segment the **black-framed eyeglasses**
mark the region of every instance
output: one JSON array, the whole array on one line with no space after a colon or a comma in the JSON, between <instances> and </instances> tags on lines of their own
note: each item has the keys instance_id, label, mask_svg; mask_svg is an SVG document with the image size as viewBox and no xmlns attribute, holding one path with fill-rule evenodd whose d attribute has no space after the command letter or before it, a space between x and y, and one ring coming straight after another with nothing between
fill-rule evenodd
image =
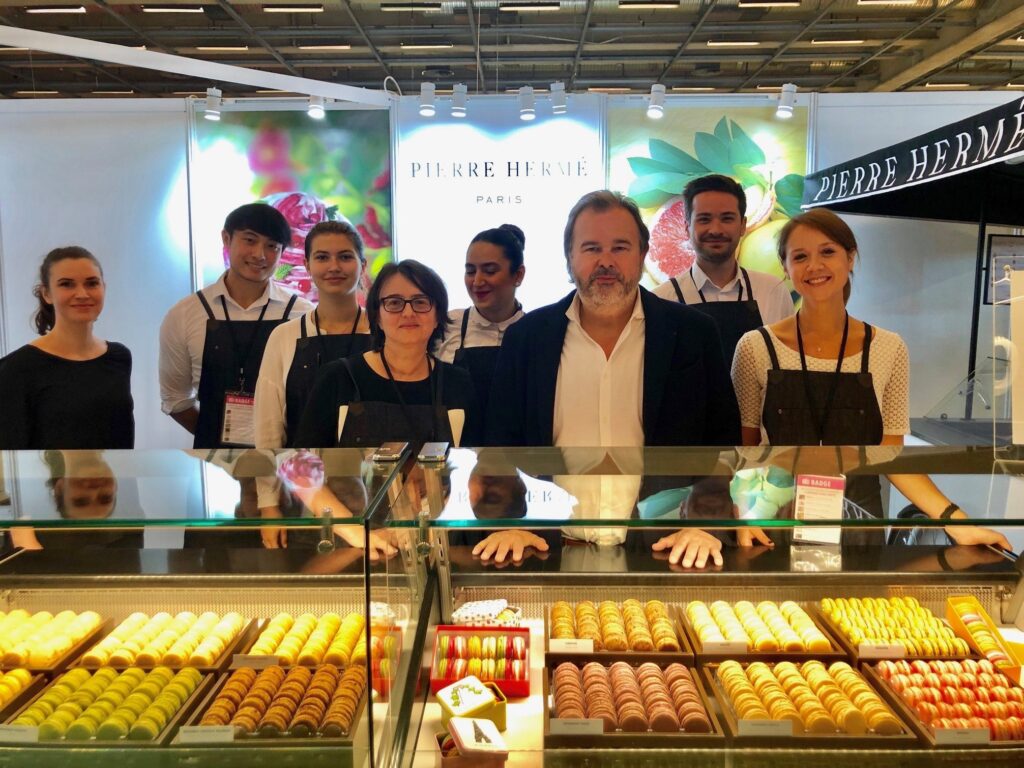
<instances>
[{"instance_id":1,"label":"black-framed eyeglasses","mask_svg":"<svg viewBox=\"0 0 1024 768\"><path fill-rule=\"evenodd\" d=\"M393 295L383 297L380 302L382 309L390 313L399 313L403 312L407 304L412 306L413 312L421 314L430 312L434 306L433 300L427 296L416 296L410 299L399 296Z\"/></svg>"}]
</instances>

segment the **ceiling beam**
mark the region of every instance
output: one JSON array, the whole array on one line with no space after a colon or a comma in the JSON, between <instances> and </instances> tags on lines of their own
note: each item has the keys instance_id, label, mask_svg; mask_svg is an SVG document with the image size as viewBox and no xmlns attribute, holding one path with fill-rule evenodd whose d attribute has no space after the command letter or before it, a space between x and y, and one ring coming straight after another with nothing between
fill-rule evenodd
<instances>
[{"instance_id":1,"label":"ceiling beam","mask_svg":"<svg viewBox=\"0 0 1024 768\"><path fill-rule=\"evenodd\" d=\"M785 52L809 32L831 11L832 7L836 5L839 0L831 0L814 18L784 44L776 49L775 53L747 78L737 89L745 88L760 75L765 70L772 64L779 60Z\"/></svg>"},{"instance_id":2,"label":"ceiling beam","mask_svg":"<svg viewBox=\"0 0 1024 768\"><path fill-rule=\"evenodd\" d=\"M573 89L587 36L588 28L589 28L594 6L594 0L587 0L587 5L582 27L569 78L566 88L570 93Z\"/></svg>"},{"instance_id":3,"label":"ceiling beam","mask_svg":"<svg viewBox=\"0 0 1024 768\"><path fill-rule=\"evenodd\" d=\"M160 43L153 38L145 31L123 17L121 13L106 2L106 0L91 0L92 3L100 8L120 24L135 34L142 42L158 51L166 53L172 53L172 51L166 48Z\"/></svg>"},{"instance_id":4,"label":"ceiling beam","mask_svg":"<svg viewBox=\"0 0 1024 768\"><path fill-rule=\"evenodd\" d=\"M940 31L938 39L926 45L918 52L921 57L911 62L893 62L881 68L881 81L871 90L876 91L897 91L914 85L931 75L969 57L976 51L990 47L993 43L1020 29L1024 24L1024 4L1017 0L998 0L992 3L979 14L980 25L974 30L959 28Z\"/></svg>"},{"instance_id":5,"label":"ceiling beam","mask_svg":"<svg viewBox=\"0 0 1024 768\"><path fill-rule=\"evenodd\" d=\"M292 75L299 77L301 74L298 70L285 60L283 56L267 41L242 17L236 11L227 0L216 0L218 6L228 14L246 33L249 37L263 48Z\"/></svg>"},{"instance_id":6,"label":"ceiling beam","mask_svg":"<svg viewBox=\"0 0 1024 768\"><path fill-rule=\"evenodd\" d=\"M882 46L875 52L864 57L844 72L829 82L825 87L832 87L861 69L862 67L896 47L900 42L957 7L966 0L954 0L950 4L938 7L914 26Z\"/></svg>"},{"instance_id":7,"label":"ceiling beam","mask_svg":"<svg viewBox=\"0 0 1024 768\"><path fill-rule=\"evenodd\" d=\"M675 53L654 82L661 83L675 64L679 61L688 46L694 39L705 23L717 4L717 0L710 0L684 41L677 49Z\"/></svg>"},{"instance_id":8,"label":"ceiling beam","mask_svg":"<svg viewBox=\"0 0 1024 768\"><path fill-rule=\"evenodd\" d=\"M376 60L385 73L385 77L394 77L389 67L374 44L370 39L366 31L356 16L349 0L337 0L347 14Z\"/></svg>"},{"instance_id":9,"label":"ceiling beam","mask_svg":"<svg viewBox=\"0 0 1024 768\"><path fill-rule=\"evenodd\" d=\"M478 93L486 93L486 85L483 76L483 68L481 63L480 48L480 31L475 18L476 12L474 0L466 0L467 6L467 14L474 46L474 51L476 62L477 83L476 88Z\"/></svg>"}]
</instances>

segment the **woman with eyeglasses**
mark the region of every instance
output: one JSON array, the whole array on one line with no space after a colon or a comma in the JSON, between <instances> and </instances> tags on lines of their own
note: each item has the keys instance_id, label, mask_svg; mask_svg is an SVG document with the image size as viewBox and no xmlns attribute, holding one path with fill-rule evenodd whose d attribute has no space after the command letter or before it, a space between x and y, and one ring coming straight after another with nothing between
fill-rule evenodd
<instances>
[{"instance_id":1,"label":"woman with eyeglasses","mask_svg":"<svg viewBox=\"0 0 1024 768\"><path fill-rule=\"evenodd\" d=\"M448 299L444 284L436 272L416 261L407 260L384 266L368 294L366 310L373 338L373 350L323 366L316 380L292 443L296 447L307 448L376 446L388 441L408 441L415 446L429 441L465 445L476 444L480 428L477 400L469 374L461 368L436 360L429 351L442 332L447 317Z\"/></svg>"}]
</instances>

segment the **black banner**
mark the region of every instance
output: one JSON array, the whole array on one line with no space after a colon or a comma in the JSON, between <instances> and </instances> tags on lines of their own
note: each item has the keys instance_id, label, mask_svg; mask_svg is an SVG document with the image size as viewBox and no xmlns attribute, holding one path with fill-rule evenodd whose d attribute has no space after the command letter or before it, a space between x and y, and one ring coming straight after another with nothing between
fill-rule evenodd
<instances>
[{"instance_id":1,"label":"black banner","mask_svg":"<svg viewBox=\"0 0 1024 768\"><path fill-rule=\"evenodd\" d=\"M880 150L806 176L802 207L833 206L844 202L891 192L956 176L1024 155L1024 98L1006 104ZM838 206L852 211L853 206Z\"/></svg>"}]
</instances>

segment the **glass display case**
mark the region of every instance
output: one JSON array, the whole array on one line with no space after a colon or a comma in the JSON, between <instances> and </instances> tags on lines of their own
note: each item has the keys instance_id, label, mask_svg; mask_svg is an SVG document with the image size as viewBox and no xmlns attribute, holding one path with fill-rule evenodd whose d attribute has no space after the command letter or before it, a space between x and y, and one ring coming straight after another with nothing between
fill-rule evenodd
<instances>
[{"instance_id":1,"label":"glass display case","mask_svg":"<svg viewBox=\"0 0 1024 768\"><path fill-rule=\"evenodd\" d=\"M1024 755L1024 691L1021 687L1023 575L1013 555L1024 547L1023 458L1015 448L456 449L442 461L374 461L374 451L28 452L1 454L0 521L0 765L133 765L514 766L837 765L1019 765ZM969 519L933 520L904 495L934 512L935 497L920 493L928 477ZM1005 534L1012 551L961 542L993 538Z\"/></svg>"},{"instance_id":2,"label":"glass display case","mask_svg":"<svg viewBox=\"0 0 1024 768\"><path fill-rule=\"evenodd\" d=\"M356 450L267 452L209 451L54 451L1 453L3 496L0 517L0 765L173 765L272 765L369 766L389 758L383 744L396 703L391 691L400 658L411 646L426 576L412 540L404 543L399 532L384 538L367 530L368 515L401 488L398 464L374 462L371 453Z\"/></svg>"},{"instance_id":3,"label":"glass display case","mask_svg":"<svg viewBox=\"0 0 1024 768\"><path fill-rule=\"evenodd\" d=\"M395 749L396 765L618 766L737 765L1019 765L1024 753L1019 662L1024 659L1021 572L1014 555L1024 544L1020 467L1013 448L818 447L715 449L453 449L444 463L419 463L406 478L406 491L371 518L370 529L419 532L420 549L431 556L435 604L417 649L423 666L407 680L406 742ZM459 762L466 737L442 747L467 696L474 715L495 721L509 755L493 763ZM921 492L930 479L971 518L931 519L899 493L904 490L928 508L936 502ZM711 553L704 568L672 552L672 543L688 536L700 543L696 558ZM957 543L1004 534L1012 549ZM972 707L993 683L997 705Z\"/></svg>"}]
</instances>

